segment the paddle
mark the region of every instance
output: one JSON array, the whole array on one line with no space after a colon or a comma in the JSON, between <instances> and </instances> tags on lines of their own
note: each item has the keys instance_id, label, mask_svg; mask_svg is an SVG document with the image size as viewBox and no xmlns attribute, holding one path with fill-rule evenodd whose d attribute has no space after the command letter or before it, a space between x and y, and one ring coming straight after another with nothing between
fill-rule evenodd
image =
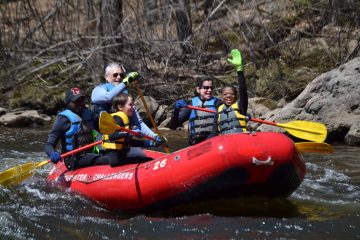
<instances>
[{"instance_id":1,"label":"paddle","mask_svg":"<svg viewBox=\"0 0 360 240\"><path fill-rule=\"evenodd\" d=\"M116 123L113 117L108 113L104 111L100 113L99 124L99 129L101 133L106 134L108 135L113 133L114 131L119 130L127 132L135 136L139 136L140 138L141 134L140 133L127 129L116 124ZM151 140L155 141L155 139L149 136L144 135L143 137L149 140Z\"/></svg>"},{"instance_id":2,"label":"paddle","mask_svg":"<svg viewBox=\"0 0 360 240\"><path fill-rule=\"evenodd\" d=\"M148 117L149 118L152 125L155 130L156 134L159 136L161 136L160 131L159 131L155 122L151 114L147 104L140 88L139 88L137 80L135 80L134 83L136 89L138 94L140 97L142 101ZM166 153L170 153L170 150L166 142L163 145L164 149Z\"/></svg>"},{"instance_id":3,"label":"paddle","mask_svg":"<svg viewBox=\"0 0 360 240\"><path fill-rule=\"evenodd\" d=\"M243 116L244 118L248 118L248 120L275 126L281 127L283 128L295 137L307 140L321 143L321 142L325 141L327 134L327 130L325 125L321 123L306 121L301 121L299 120L286 123L279 123L258 119L254 118L250 118ZM189 105L187 105L186 108L202 111L213 113L216 113L216 111L209 109L202 108Z\"/></svg>"},{"instance_id":4,"label":"paddle","mask_svg":"<svg viewBox=\"0 0 360 240\"><path fill-rule=\"evenodd\" d=\"M332 146L326 143L308 142L297 142L299 143L295 143L295 145L298 151L304 153L319 153L328 154L332 154L334 151Z\"/></svg>"},{"instance_id":5,"label":"paddle","mask_svg":"<svg viewBox=\"0 0 360 240\"><path fill-rule=\"evenodd\" d=\"M41 162L29 162L6 170L0 173L0 185L6 186L17 185L27 178L33 175L33 170L34 170L43 166L50 162L51 162L50 158L49 160L45 160ZM82 151L90 148L102 143L102 140L98 141L90 144L76 149L65 153L60 156L63 158L69 156Z\"/></svg>"}]
</instances>

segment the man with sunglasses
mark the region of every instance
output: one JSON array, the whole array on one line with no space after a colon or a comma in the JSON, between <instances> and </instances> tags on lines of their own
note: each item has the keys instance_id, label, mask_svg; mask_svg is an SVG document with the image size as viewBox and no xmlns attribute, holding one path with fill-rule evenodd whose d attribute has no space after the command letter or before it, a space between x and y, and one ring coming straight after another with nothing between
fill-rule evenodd
<instances>
[{"instance_id":1,"label":"man with sunglasses","mask_svg":"<svg viewBox=\"0 0 360 240\"><path fill-rule=\"evenodd\" d=\"M212 78L209 76L205 76L197 81L196 90L196 96L194 97L188 102L184 100L180 100L176 101L174 110L173 115L170 122L170 129L174 130L178 127L182 125L185 121L189 120L189 127L188 131L189 139L189 144L194 145L203 141L207 138L210 133L211 133L214 121L214 114L208 112L192 110L185 107L188 105L204 108L211 109L215 111L217 106L221 104L221 100L213 96L213 92L214 88Z\"/></svg>"},{"instance_id":2,"label":"man with sunglasses","mask_svg":"<svg viewBox=\"0 0 360 240\"><path fill-rule=\"evenodd\" d=\"M122 92L128 93L127 86L137 78L138 74L137 72L131 72L126 76L124 67L120 64L116 63L111 63L106 66L105 71L104 77L106 81L106 83L98 85L93 89L91 97L91 109L95 114L99 114L101 111L105 111L109 112L111 108L112 99L118 94Z\"/></svg>"},{"instance_id":3,"label":"man with sunglasses","mask_svg":"<svg viewBox=\"0 0 360 240\"><path fill-rule=\"evenodd\" d=\"M198 81L196 89L197 95L188 102L181 100L176 101L174 111L170 123L170 128L174 130L178 127L182 125L185 121L189 120L189 144L192 145L199 143L218 134L217 128L219 127L217 120L217 114L186 108L187 105L203 108L207 108L217 112L220 106L227 101L227 97L222 100L212 96L214 88L211 77L205 77ZM242 115L246 115L248 104L248 99L247 90L245 82L245 77L243 71L243 67L241 54L239 50L233 49L231 52L232 59L228 59L228 62L236 68L238 81L240 101L238 103L238 107Z\"/></svg>"},{"instance_id":4,"label":"man with sunglasses","mask_svg":"<svg viewBox=\"0 0 360 240\"><path fill-rule=\"evenodd\" d=\"M102 111L110 112L113 98L117 95L122 92L128 94L128 90L127 87L140 75L136 72L131 72L126 74L124 66L118 63L109 63L106 67L104 77L107 82L103 84L96 86L92 92L91 99L91 110L97 115ZM142 120L138 112L135 109L135 114L131 117L130 122L132 126L138 126L143 134L152 137L156 139L157 144L161 144L166 141L161 137L160 137L152 131L149 128Z\"/></svg>"}]
</instances>

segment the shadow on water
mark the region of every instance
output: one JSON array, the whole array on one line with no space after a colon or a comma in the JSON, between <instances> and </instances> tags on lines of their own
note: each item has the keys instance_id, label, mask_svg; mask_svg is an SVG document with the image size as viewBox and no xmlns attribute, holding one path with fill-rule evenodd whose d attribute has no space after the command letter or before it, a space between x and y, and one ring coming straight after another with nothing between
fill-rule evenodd
<instances>
[{"instance_id":1,"label":"shadow on water","mask_svg":"<svg viewBox=\"0 0 360 240\"><path fill-rule=\"evenodd\" d=\"M184 205L171 208L166 210L153 213L147 213L148 216L167 217L178 217L202 214L211 214L215 216L230 217L242 216L253 217L291 218L296 217L298 218L305 217L298 211L297 206L287 199L251 198L246 198L240 199L222 199Z\"/></svg>"},{"instance_id":2,"label":"shadow on water","mask_svg":"<svg viewBox=\"0 0 360 240\"><path fill-rule=\"evenodd\" d=\"M118 221L135 218L139 216L144 216L152 218L177 218L190 217L202 215L211 215L215 217L246 217L264 219L268 218L275 219L298 219L302 219L308 221L322 222L342 218L346 212L347 205L336 209L331 206L324 204L315 203L310 201L302 201L290 199L250 198L240 198L238 199L225 199L208 201L177 206L169 209L147 212L133 212L133 213L118 211L111 211L95 203L94 202L91 208L80 210L80 214L84 216L93 217L100 219L118 220ZM87 203L89 200L84 199Z\"/></svg>"}]
</instances>

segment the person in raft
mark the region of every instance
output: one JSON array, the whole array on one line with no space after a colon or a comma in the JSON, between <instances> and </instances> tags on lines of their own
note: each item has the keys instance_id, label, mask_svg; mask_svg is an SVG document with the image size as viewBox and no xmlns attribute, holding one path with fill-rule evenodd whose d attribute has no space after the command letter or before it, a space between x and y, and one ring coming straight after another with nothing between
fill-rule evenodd
<instances>
[{"instance_id":1,"label":"person in raft","mask_svg":"<svg viewBox=\"0 0 360 240\"><path fill-rule=\"evenodd\" d=\"M105 111L110 113L113 99L115 96L122 92L128 94L128 90L127 88L132 82L138 78L139 74L136 72L131 72L126 74L124 66L121 64L112 62L106 66L105 71L104 77L107 83L101 84L95 87L92 92L91 99L91 110L98 116L101 111ZM132 125L136 125L140 128L142 133L148 136L155 138L158 144L162 144L164 139L159 136L152 131L143 121L140 116L136 109L129 120Z\"/></svg>"},{"instance_id":2,"label":"person in raft","mask_svg":"<svg viewBox=\"0 0 360 240\"><path fill-rule=\"evenodd\" d=\"M135 114L134 102L131 96L127 94L123 93L119 93L114 97L113 102L112 108L114 113L111 114L115 120L116 124L127 129L137 132L137 136L132 135L125 131L117 130L113 133L109 135L103 134L103 140L102 147L105 151L105 155L109 157L109 162L112 167L123 165L131 163L138 163L148 161L152 159L148 157L143 153L142 154L130 152L130 146L135 147L155 147L160 145L157 141L149 140L145 140L141 139L142 133L136 126L131 126L130 118ZM165 142L164 138L161 142Z\"/></svg>"},{"instance_id":3,"label":"person in raft","mask_svg":"<svg viewBox=\"0 0 360 240\"><path fill-rule=\"evenodd\" d=\"M207 139L207 138L211 132L214 120L214 114L212 113L194 110L185 107L188 105L216 110L216 105L219 105L221 103L220 99L213 96L213 89L214 91L213 80L211 76L205 76L198 80L196 86L196 96L192 98L189 102L183 99L175 101L175 107L170 122L170 129L174 130L180 126L185 122L189 120L188 135L189 141L189 145L194 145L203 141Z\"/></svg>"},{"instance_id":4,"label":"person in raft","mask_svg":"<svg viewBox=\"0 0 360 240\"><path fill-rule=\"evenodd\" d=\"M65 99L66 109L58 114L50 132L49 132L47 141L45 145L45 152L50 157L51 161L55 164L63 160L66 166L70 170L74 170L83 167L97 165L108 164L109 162L107 157L99 154L93 153L93 149L86 150L62 159L61 154L92 143L94 142L94 138L93 133L98 126L96 119L93 113L85 107L85 96L80 89L75 87L67 90ZM60 141L61 145L60 152L56 151L56 147Z\"/></svg>"},{"instance_id":5,"label":"person in raft","mask_svg":"<svg viewBox=\"0 0 360 240\"><path fill-rule=\"evenodd\" d=\"M213 129L211 133L208 138L210 138L220 134L228 134L233 133L246 132L246 116L248 105L248 97L245 79L243 72L243 67L241 54L239 50L233 49L231 52L231 59L228 59L228 63L232 64L235 68L237 72L238 76L239 97L239 101L237 103L236 101L238 97L236 88L233 86L226 86L222 88L221 92L222 104L217 107L217 111L214 120Z\"/></svg>"}]
</instances>

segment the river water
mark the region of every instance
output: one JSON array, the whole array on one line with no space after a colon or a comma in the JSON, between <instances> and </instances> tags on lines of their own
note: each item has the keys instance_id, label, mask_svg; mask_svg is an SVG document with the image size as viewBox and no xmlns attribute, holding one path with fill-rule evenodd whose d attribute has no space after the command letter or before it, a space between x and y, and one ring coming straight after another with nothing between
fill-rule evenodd
<instances>
[{"instance_id":1,"label":"river water","mask_svg":"<svg viewBox=\"0 0 360 240\"><path fill-rule=\"evenodd\" d=\"M319 239L360 239L360 148L341 145L334 145L334 155L308 154L304 156L306 162L307 172L305 179L298 189L287 199L237 199L216 201L174 209L148 215L127 215L122 213L109 211L82 196L77 195L66 190L52 187L45 181L50 164L41 168L31 177L18 186L11 188L0 187L0 239L171 239ZM42 149L47 137L48 127L34 129L14 129L0 128L0 171L31 161L42 161L48 159ZM163 132L169 138L169 145L174 151L186 145L186 136L179 132Z\"/></svg>"}]
</instances>

